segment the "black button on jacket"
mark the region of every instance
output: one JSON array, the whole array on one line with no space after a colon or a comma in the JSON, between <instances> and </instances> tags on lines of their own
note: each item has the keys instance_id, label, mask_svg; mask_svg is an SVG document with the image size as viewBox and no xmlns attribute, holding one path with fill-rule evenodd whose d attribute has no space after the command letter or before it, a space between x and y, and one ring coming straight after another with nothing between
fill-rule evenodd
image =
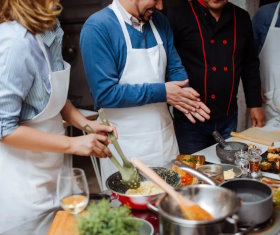
<instances>
[{"instance_id":1,"label":"black button on jacket","mask_svg":"<svg viewBox=\"0 0 280 235\"><path fill-rule=\"evenodd\" d=\"M204 101L211 110L211 119L225 117L230 114L237 111L237 94L239 82L241 76L243 82L247 106L250 107L261 107L261 87L259 71L259 63L253 37L253 33L250 18L248 13L242 9L228 2L223 10L218 22L217 23L206 7L205 7L196 0L189 1L185 0L183 4L178 7L167 9L167 13L174 35L174 40L176 48L180 56L188 74L190 81L190 86L199 92L201 96L201 100Z\"/></svg>"}]
</instances>

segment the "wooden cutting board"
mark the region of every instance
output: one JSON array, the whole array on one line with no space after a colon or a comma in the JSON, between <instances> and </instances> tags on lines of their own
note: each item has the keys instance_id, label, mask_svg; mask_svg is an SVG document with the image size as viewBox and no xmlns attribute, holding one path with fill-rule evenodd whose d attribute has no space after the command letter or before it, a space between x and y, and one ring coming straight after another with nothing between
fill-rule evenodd
<instances>
[{"instance_id":1,"label":"wooden cutting board","mask_svg":"<svg viewBox=\"0 0 280 235\"><path fill-rule=\"evenodd\" d=\"M272 131L267 131L260 129L262 128L255 127L253 127L246 130L239 133L238 132L239 137L235 136L235 138L239 138L243 139L243 138L250 141L263 144L265 145L272 146L274 142L279 142L280 140L280 130ZM233 133L232 136L234 136ZM270 143L272 144L269 144Z\"/></svg>"},{"instance_id":2,"label":"wooden cutting board","mask_svg":"<svg viewBox=\"0 0 280 235\"><path fill-rule=\"evenodd\" d=\"M75 217L71 214L65 211L58 211L53 221L49 230L48 235L79 235L76 222Z\"/></svg>"}]
</instances>

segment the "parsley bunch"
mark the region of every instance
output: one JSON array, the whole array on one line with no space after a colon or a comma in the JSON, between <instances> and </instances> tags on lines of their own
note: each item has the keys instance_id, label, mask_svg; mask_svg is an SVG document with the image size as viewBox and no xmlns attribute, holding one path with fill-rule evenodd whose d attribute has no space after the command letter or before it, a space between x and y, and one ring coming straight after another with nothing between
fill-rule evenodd
<instances>
[{"instance_id":1,"label":"parsley bunch","mask_svg":"<svg viewBox=\"0 0 280 235\"><path fill-rule=\"evenodd\" d=\"M127 206L122 206L118 208L111 208L107 200L102 200L97 203L91 203L88 209L88 215L79 217L78 227L79 231L79 235L137 235L140 227L141 226L141 222L135 220L130 214L130 210Z\"/></svg>"}]
</instances>

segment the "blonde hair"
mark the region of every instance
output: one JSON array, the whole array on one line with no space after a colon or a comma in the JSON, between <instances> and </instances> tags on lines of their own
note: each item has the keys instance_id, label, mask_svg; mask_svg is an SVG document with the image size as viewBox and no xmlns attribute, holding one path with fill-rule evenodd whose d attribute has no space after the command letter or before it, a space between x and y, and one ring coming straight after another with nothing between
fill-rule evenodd
<instances>
[{"instance_id":1,"label":"blonde hair","mask_svg":"<svg viewBox=\"0 0 280 235\"><path fill-rule=\"evenodd\" d=\"M0 0L0 23L15 20L22 24L27 30L34 34L41 33L47 30L51 30L54 26L56 22L56 17L60 14L62 10L62 6L59 4L59 0Z\"/></svg>"}]
</instances>

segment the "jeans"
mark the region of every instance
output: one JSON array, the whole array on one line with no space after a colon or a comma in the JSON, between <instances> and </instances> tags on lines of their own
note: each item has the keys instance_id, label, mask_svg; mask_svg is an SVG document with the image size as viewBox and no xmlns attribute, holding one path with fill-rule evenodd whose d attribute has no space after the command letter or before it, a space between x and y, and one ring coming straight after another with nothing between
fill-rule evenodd
<instances>
[{"instance_id":1,"label":"jeans","mask_svg":"<svg viewBox=\"0 0 280 235\"><path fill-rule=\"evenodd\" d=\"M216 143L215 139L213 138L212 133L215 130L219 132L223 137L225 139L230 138L230 131L236 131L237 125L237 112L227 117L201 122L197 120L195 124L191 123L183 114L175 111L174 114L174 126L177 139L179 147L180 154L191 154L201 150L212 145Z\"/></svg>"}]
</instances>

